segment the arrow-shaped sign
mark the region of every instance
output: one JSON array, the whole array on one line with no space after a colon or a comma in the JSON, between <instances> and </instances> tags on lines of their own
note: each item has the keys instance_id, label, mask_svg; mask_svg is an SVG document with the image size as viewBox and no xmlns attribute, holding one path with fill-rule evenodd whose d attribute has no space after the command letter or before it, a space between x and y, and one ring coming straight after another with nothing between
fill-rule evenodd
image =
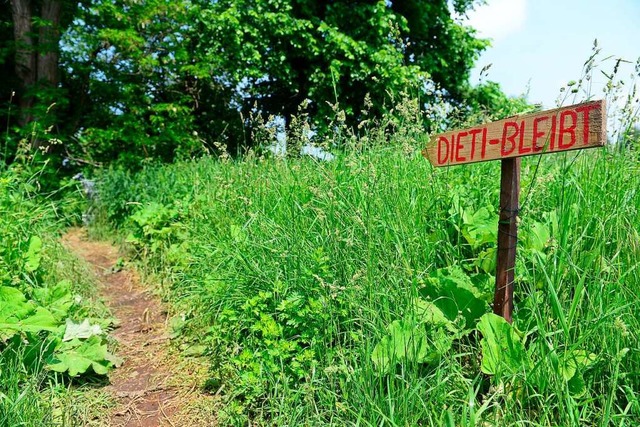
<instances>
[{"instance_id":1,"label":"arrow-shaped sign","mask_svg":"<svg viewBox=\"0 0 640 427\"><path fill-rule=\"evenodd\" d=\"M423 151L423 155L435 166L446 166L556 152L602 146L606 141L606 115L605 102L601 100L520 116L516 116L467 129L451 131L434 136Z\"/></svg>"}]
</instances>

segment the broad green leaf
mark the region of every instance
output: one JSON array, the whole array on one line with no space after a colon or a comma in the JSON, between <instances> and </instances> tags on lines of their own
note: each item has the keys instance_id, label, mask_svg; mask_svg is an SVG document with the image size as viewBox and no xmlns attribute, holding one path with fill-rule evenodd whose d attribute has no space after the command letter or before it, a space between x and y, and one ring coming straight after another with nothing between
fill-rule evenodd
<instances>
[{"instance_id":1,"label":"broad green leaf","mask_svg":"<svg viewBox=\"0 0 640 427\"><path fill-rule=\"evenodd\" d=\"M469 277L457 266L437 270L432 276L427 279L427 283L425 287L421 289L421 294L438 307L449 320L454 321L458 316L462 316L465 321L465 327L469 329L473 328L478 320L488 309L487 303L482 298L483 294L476 288Z\"/></svg>"},{"instance_id":2,"label":"broad green leaf","mask_svg":"<svg viewBox=\"0 0 640 427\"><path fill-rule=\"evenodd\" d=\"M48 364L48 368L57 372L66 372L73 377L86 373L91 367L97 375L105 375L111 367L115 366L113 356L108 353L107 346L100 337L94 335L86 340L74 339L68 342L63 343L55 352L50 363Z\"/></svg>"},{"instance_id":3,"label":"broad green leaf","mask_svg":"<svg viewBox=\"0 0 640 427\"><path fill-rule=\"evenodd\" d=\"M46 306L53 315L60 320L64 319L67 315L70 307L73 305L74 301L71 291L71 284L67 281L62 281L56 285L51 287L35 288L33 291L33 297L41 306Z\"/></svg>"},{"instance_id":4,"label":"broad green leaf","mask_svg":"<svg viewBox=\"0 0 640 427\"><path fill-rule=\"evenodd\" d=\"M596 355L592 353L589 353L584 350L573 350L563 353L559 358L559 365L562 374L566 381L574 376L577 370L582 370L590 366L596 359Z\"/></svg>"},{"instance_id":5,"label":"broad green leaf","mask_svg":"<svg viewBox=\"0 0 640 427\"><path fill-rule=\"evenodd\" d=\"M582 397L587 391L583 376L584 370L591 365L596 358L596 356L583 350L575 350L566 352L559 357L559 366L560 372L568 385L569 391L573 397Z\"/></svg>"},{"instance_id":6,"label":"broad green leaf","mask_svg":"<svg viewBox=\"0 0 640 427\"><path fill-rule=\"evenodd\" d=\"M418 320L433 326L443 326L452 333L458 332L458 329L454 323L446 317L442 311L436 305L429 301L426 301L422 299L418 299L415 306L416 314Z\"/></svg>"},{"instance_id":7,"label":"broad green leaf","mask_svg":"<svg viewBox=\"0 0 640 427\"><path fill-rule=\"evenodd\" d=\"M18 322L23 319L29 316L35 312L35 307L31 304L25 302L15 303L10 304L8 303L3 303L0 306L0 339L5 339L18 332Z\"/></svg>"},{"instance_id":8,"label":"broad green leaf","mask_svg":"<svg viewBox=\"0 0 640 427\"><path fill-rule=\"evenodd\" d=\"M536 250L534 251L542 252L550 239L550 231L548 226L542 223L538 222L534 222L529 228L526 233L525 243L527 249Z\"/></svg>"},{"instance_id":9,"label":"broad green leaf","mask_svg":"<svg viewBox=\"0 0 640 427\"><path fill-rule=\"evenodd\" d=\"M489 274L495 274L496 269L497 257L496 253L497 249L494 247L489 247L480 253L474 264L480 268L485 272Z\"/></svg>"},{"instance_id":10,"label":"broad green leaf","mask_svg":"<svg viewBox=\"0 0 640 427\"><path fill-rule=\"evenodd\" d=\"M32 301L27 301L24 295L17 289L9 287L0 287L0 339L4 340L20 332L26 332L55 331L59 324L50 311L45 308L36 306Z\"/></svg>"},{"instance_id":11,"label":"broad green leaf","mask_svg":"<svg viewBox=\"0 0 640 427\"><path fill-rule=\"evenodd\" d=\"M21 361L28 370L32 373L40 372L43 360L47 360L53 353L56 347L60 344L60 340L53 334L48 334L44 336L38 333L25 333L20 335L16 335L11 339L12 343L16 348L20 347Z\"/></svg>"},{"instance_id":12,"label":"broad green leaf","mask_svg":"<svg viewBox=\"0 0 640 427\"><path fill-rule=\"evenodd\" d=\"M497 215L489 211L486 207L483 207L472 213L468 209L463 210L462 218L463 224L461 232L467 241L474 249L488 243L495 243L497 240Z\"/></svg>"},{"instance_id":13,"label":"broad green leaf","mask_svg":"<svg viewBox=\"0 0 640 427\"><path fill-rule=\"evenodd\" d=\"M438 361L444 354L450 350L454 340L459 337L459 333L451 333L453 332L442 327L429 330L427 334L428 340L428 352L422 361L428 363L433 363Z\"/></svg>"},{"instance_id":14,"label":"broad green leaf","mask_svg":"<svg viewBox=\"0 0 640 427\"><path fill-rule=\"evenodd\" d=\"M565 380L568 381L575 376L578 368L575 360L571 358L567 359L559 359L559 368L560 372Z\"/></svg>"},{"instance_id":15,"label":"broad green leaf","mask_svg":"<svg viewBox=\"0 0 640 427\"><path fill-rule=\"evenodd\" d=\"M59 324L50 311L43 307L37 307L34 313L18 322L19 331L30 332L38 332L44 330L51 331L55 331Z\"/></svg>"},{"instance_id":16,"label":"broad green leaf","mask_svg":"<svg viewBox=\"0 0 640 427\"><path fill-rule=\"evenodd\" d=\"M569 391L572 397L577 398L581 397L585 394L587 390L585 382L583 377L581 373L577 373L567 382Z\"/></svg>"},{"instance_id":17,"label":"broad green leaf","mask_svg":"<svg viewBox=\"0 0 640 427\"><path fill-rule=\"evenodd\" d=\"M492 375L512 374L520 371L527 366L525 350L518 336L509 323L503 318L493 313L487 313L480 318L477 328L483 335L481 342L482 352L482 359L481 368L482 372Z\"/></svg>"},{"instance_id":18,"label":"broad green leaf","mask_svg":"<svg viewBox=\"0 0 640 427\"><path fill-rule=\"evenodd\" d=\"M24 267L26 271L31 272L37 270L40 265L41 259L42 242L40 238L34 235L30 238L28 250L25 256L26 259Z\"/></svg>"},{"instance_id":19,"label":"broad green leaf","mask_svg":"<svg viewBox=\"0 0 640 427\"><path fill-rule=\"evenodd\" d=\"M5 286L0 286L0 302L1 304L0 309L7 305L10 305L25 302L26 298L23 293L19 290L13 287Z\"/></svg>"},{"instance_id":20,"label":"broad green leaf","mask_svg":"<svg viewBox=\"0 0 640 427\"><path fill-rule=\"evenodd\" d=\"M67 319L65 333L63 339L64 342L73 340L77 338L81 339L85 339L90 337L94 335L101 335L103 332L99 325L91 325L88 319L84 319L81 323L77 324L72 321L71 319Z\"/></svg>"},{"instance_id":21,"label":"broad green leaf","mask_svg":"<svg viewBox=\"0 0 640 427\"><path fill-rule=\"evenodd\" d=\"M427 347L426 332L423 325L410 320L396 320L391 323L387 329L388 334L375 346L371 356L373 362L377 369L381 371L387 371L391 366L404 361L417 362L422 362L427 355Z\"/></svg>"},{"instance_id":22,"label":"broad green leaf","mask_svg":"<svg viewBox=\"0 0 640 427\"><path fill-rule=\"evenodd\" d=\"M58 372L67 372L70 376L74 377L84 373L90 368L93 362L89 359L79 354L72 349L61 354L57 354L54 358L54 362L48 365L49 369ZM105 369L99 367L97 371L102 371Z\"/></svg>"}]
</instances>

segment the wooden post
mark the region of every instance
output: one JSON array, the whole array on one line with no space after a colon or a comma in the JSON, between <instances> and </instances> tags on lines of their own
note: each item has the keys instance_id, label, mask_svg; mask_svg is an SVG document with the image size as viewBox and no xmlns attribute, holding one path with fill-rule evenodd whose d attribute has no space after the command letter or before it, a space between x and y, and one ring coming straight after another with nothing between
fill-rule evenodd
<instances>
[{"instance_id":1,"label":"wooden post","mask_svg":"<svg viewBox=\"0 0 640 427\"><path fill-rule=\"evenodd\" d=\"M511 324L513 308L514 278L517 238L517 219L519 207L520 177L520 158L510 158L501 160L501 176L500 209L498 229L498 241L496 275L496 280L493 311L501 316Z\"/></svg>"}]
</instances>

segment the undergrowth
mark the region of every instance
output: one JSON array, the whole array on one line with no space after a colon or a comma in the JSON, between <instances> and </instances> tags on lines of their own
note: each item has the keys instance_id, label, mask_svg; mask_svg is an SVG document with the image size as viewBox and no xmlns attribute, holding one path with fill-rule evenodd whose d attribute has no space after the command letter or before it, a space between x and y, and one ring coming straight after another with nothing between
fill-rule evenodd
<instances>
[{"instance_id":1,"label":"undergrowth","mask_svg":"<svg viewBox=\"0 0 640 427\"><path fill-rule=\"evenodd\" d=\"M115 169L101 175L99 217L119 234L172 308L171 328L187 354L206 355L212 364L206 388L225 396L226 404L219 421L224 425L432 425L632 426L640 424L640 354L639 339L640 240L638 140L629 130L637 116L635 87L614 120L618 122L610 147L523 159L514 321L512 325L490 313L495 269L499 163L492 162L435 170L418 153L425 142L416 101L398 106L402 122L362 122L356 132L338 120L332 124L336 140L320 141L324 149L342 148L331 162L298 157L295 149L286 156L255 154L236 161L209 158L162 167L148 167L135 175ZM567 83L561 104L584 94L588 98L598 50L594 44L594 55L586 62L582 80ZM303 120L288 136L292 148L314 142ZM604 94L614 107L616 103L618 61ZM427 114L445 117L436 105ZM263 126L265 140L275 137Z\"/></svg>"},{"instance_id":2,"label":"undergrowth","mask_svg":"<svg viewBox=\"0 0 640 427\"><path fill-rule=\"evenodd\" d=\"M100 377L117 362L108 352L106 332L112 321L107 310L95 297L95 284L86 268L58 242L59 234L68 224L76 223L84 203L74 183L69 182L55 193L43 193L39 184L44 165L22 162L0 172L0 426L30 425L54 426L88 425L92 417L89 402L94 399L105 400L100 392L91 390L93 386L102 384Z\"/></svg>"},{"instance_id":3,"label":"undergrowth","mask_svg":"<svg viewBox=\"0 0 640 427\"><path fill-rule=\"evenodd\" d=\"M523 161L522 184L528 195L522 208L518 251L515 319L512 327L489 313L494 280L499 164L487 163L434 171L423 158L397 148L378 148L340 156L330 163L306 159L249 159L239 162L221 162L210 159L145 170L134 177L115 170L102 178L103 214L118 222L132 251L143 259L146 270L165 284L161 290L173 306L172 329L191 353L206 353L212 365L208 388L228 397L224 422L234 425L415 425L509 425L526 422L530 425L634 425L640 422L640 371L638 293L640 285L639 165L631 154L601 149Z\"/></svg>"}]
</instances>

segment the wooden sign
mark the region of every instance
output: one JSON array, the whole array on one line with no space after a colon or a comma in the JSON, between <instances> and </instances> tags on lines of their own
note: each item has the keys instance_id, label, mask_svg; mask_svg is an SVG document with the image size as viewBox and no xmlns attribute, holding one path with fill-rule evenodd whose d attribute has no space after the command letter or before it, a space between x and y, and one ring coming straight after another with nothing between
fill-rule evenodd
<instances>
[{"instance_id":1,"label":"wooden sign","mask_svg":"<svg viewBox=\"0 0 640 427\"><path fill-rule=\"evenodd\" d=\"M519 210L520 175L520 157L524 156L565 151L600 146L606 143L606 115L605 101L599 100L527 115L516 116L468 129L451 131L433 137L423 151L423 155L435 166L446 166L501 159L501 175L500 208L498 226L497 260L493 312L505 318L508 322L512 321L517 234L517 218Z\"/></svg>"},{"instance_id":2,"label":"wooden sign","mask_svg":"<svg viewBox=\"0 0 640 427\"><path fill-rule=\"evenodd\" d=\"M557 152L601 146L606 142L606 110L604 100L599 100L521 116L516 116L467 129L452 131L437 135L432 138L422 153L433 165L438 167Z\"/></svg>"}]
</instances>

